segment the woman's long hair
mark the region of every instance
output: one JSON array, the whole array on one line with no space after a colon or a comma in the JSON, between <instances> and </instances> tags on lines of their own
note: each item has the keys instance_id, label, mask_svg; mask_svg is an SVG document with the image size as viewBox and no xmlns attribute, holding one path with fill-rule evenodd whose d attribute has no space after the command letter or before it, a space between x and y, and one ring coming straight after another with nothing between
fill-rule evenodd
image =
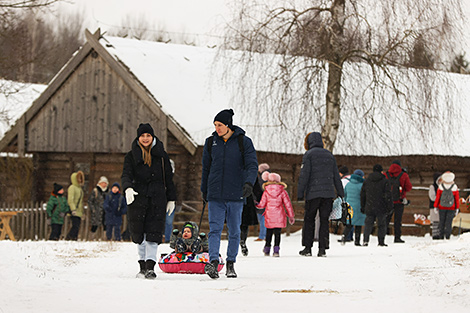
<instances>
[{"instance_id":1,"label":"woman's long hair","mask_svg":"<svg viewBox=\"0 0 470 313\"><path fill-rule=\"evenodd\" d=\"M151 166L152 161L151 156L151 144L147 147L142 146L140 142L138 142L138 144L142 150L142 156L144 163L145 164L147 164L150 168Z\"/></svg>"}]
</instances>

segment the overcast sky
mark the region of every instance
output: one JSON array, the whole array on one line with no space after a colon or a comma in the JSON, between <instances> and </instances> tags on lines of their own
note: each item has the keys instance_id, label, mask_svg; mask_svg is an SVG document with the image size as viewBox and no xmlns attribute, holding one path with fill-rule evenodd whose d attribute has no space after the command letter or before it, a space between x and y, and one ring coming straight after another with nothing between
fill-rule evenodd
<instances>
[{"instance_id":1,"label":"overcast sky","mask_svg":"<svg viewBox=\"0 0 470 313\"><path fill-rule=\"evenodd\" d=\"M62 2L57 5L59 10L64 10L68 12L80 11L84 12L86 19L85 25L89 30L93 32L99 27L104 31L116 26L120 26L122 21L126 16L139 17L143 18L150 22L156 29L163 29L171 33L199 34L199 35L220 33L221 26L231 17L230 8L235 0L122 0L67 0L66 2ZM467 54L470 55L470 18L466 20L469 26L465 27L466 47ZM466 15L470 17L470 4L470 0L462 0L463 7ZM217 40L213 38L204 37L205 44L208 41ZM203 36L197 37L202 41Z\"/></svg>"}]
</instances>

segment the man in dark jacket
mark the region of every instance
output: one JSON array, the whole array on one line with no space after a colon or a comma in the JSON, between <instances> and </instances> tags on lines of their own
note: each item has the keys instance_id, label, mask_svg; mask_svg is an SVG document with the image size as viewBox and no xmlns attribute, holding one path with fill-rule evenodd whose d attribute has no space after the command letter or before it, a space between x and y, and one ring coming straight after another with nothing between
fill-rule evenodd
<instances>
[{"instance_id":1,"label":"man in dark jacket","mask_svg":"<svg viewBox=\"0 0 470 313\"><path fill-rule=\"evenodd\" d=\"M402 169L400 160L395 160L391 165L386 175L392 185L391 180L398 180L399 188L394 196L393 187L391 184L392 193L393 209L387 215L386 225L387 229L393 215L394 215L394 237L395 235L394 243L404 243L404 240L401 239L402 217L404 212L404 205L408 203L408 201L406 198L406 193L412 190L412 186L408 174Z\"/></svg>"},{"instance_id":2,"label":"man in dark jacket","mask_svg":"<svg viewBox=\"0 0 470 313\"><path fill-rule=\"evenodd\" d=\"M391 191L389 182L383 174L383 168L379 163L373 166L373 173L370 174L364 182L361 191L361 212L366 214L364 233L364 246L368 246L368 244L374 221L377 220L378 228L378 236L379 246L388 246L385 244L386 226L386 215L392 208L393 204L391 198Z\"/></svg>"},{"instance_id":3,"label":"man in dark jacket","mask_svg":"<svg viewBox=\"0 0 470 313\"><path fill-rule=\"evenodd\" d=\"M323 148L323 143L321 133L314 132L307 135L305 142L305 147L308 152L304 153L298 186L298 200L306 199L304 218L304 222L302 230L302 244L305 248L299 252L300 255L311 256L311 249L313 245L315 229L315 217L318 210L320 213L319 251L317 256L321 257L326 256L326 251L329 234L328 225L328 219L332 208L333 200L337 193L340 197L344 197L344 192L337 166L336 160L332 153Z\"/></svg>"},{"instance_id":4,"label":"man in dark jacket","mask_svg":"<svg viewBox=\"0 0 470 313\"><path fill-rule=\"evenodd\" d=\"M245 199L251 195L257 175L258 166L256 152L250 138L246 137L244 130L232 123L233 109L220 111L214 119L215 132L206 139L203 152L201 190L204 201L208 201L209 221L210 231L208 235L210 263L206 265L205 271L211 278L215 279L219 277L218 272L219 254L221 234L226 220L228 232L228 239L226 277L237 277L234 268L240 240L240 229L243 206Z\"/></svg>"}]
</instances>

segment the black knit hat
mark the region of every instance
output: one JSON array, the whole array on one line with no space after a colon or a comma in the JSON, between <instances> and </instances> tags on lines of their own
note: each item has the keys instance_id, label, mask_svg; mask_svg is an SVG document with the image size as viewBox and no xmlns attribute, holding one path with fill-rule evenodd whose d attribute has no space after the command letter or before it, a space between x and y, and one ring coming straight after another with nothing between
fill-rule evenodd
<instances>
[{"instance_id":1,"label":"black knit hat","mask_svg":"<svg viewBox=\"0 0 470 313\"><path fill-rule=\"evenodd\" d=\"M61 184L54 183L53 186L53 193L56 195L58 195L58 193L62 188L63 190L63 186L59 185Z\"/></svg>"},{"instance_id":2,"label":"black knit hat","mask_svg":"<svg viewBox=\"0 0 470 313\"><path fill-rule=\"evenodd\" d=\"M342 175L347 175L349 172L349 170L347 166L341 166L339 169L339 173L344 174Z\"/></svg>"},{"instance_id":3,"label":"black knit hat","mask_svg":"<svg viewBox=\"0 0 470 313\"><path fill-rule=\"evenodd\" d=\"M393 161L392 164L396 164L400 166L401 168L401 163L399 159L397 159Z\"/></svg>"},{"instance_id":4,"label":"black knit hat","mask_svg":"<svg viewBox=\"0 0 470 313\"><path fill-rule=\"evenodd\" d=\"M383 171L383 167L379 164L377 164L373 166L373 171L376 172L381 172Z\"/></svg>"},{"instance_id":5,"label":"black knit hat","mask_svg":"<svg viewBox=\"0 0 470 313\"><path fill-rule=\"evenodd\" d=\"M221 111L215 116L214 121L215 122L217 121L222 123L230 128L232 128L233 124L232 115L233 117L234 113L232 109L226 109Z\"/></svg>"},{"instance_id":6,"label":"black knit hat","mask_svg":"<svg viewBox=\"0 0 470 313\"><path fill-rule=\"evenodd\" d=\"M153 137L155 137L153 128L151 126L149 123L144 123L146 124L141 123L138 128L137 131L137 137L139 137L143 134L145 133L149 133Z\"/></svg>"}]
</instances>

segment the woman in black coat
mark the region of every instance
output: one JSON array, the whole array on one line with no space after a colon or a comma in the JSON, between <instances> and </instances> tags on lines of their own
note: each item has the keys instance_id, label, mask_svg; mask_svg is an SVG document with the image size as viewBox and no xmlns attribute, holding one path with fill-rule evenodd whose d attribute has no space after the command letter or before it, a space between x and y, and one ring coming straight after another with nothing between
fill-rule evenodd
<instances>
[{"instance_id":1,"label":"woman in black coat","mask_svg":"<svg viewBox=\"0 0 470 313\"><path fill-rule=\"evenodd\" d=\"M174 208L176 196L171 165L167 154L164 149L163 144L154 134L153 128L148 124L140 124L137 130L137 137L132 143L131 151L126 154L121 179L127 202L129 227L132 241L138 245L140 271L137 275L150 279L157 278L154 269L157 259L157 249L162 240L165 224L166 210L170 211Z\"/></svg>"}]
</instances>

